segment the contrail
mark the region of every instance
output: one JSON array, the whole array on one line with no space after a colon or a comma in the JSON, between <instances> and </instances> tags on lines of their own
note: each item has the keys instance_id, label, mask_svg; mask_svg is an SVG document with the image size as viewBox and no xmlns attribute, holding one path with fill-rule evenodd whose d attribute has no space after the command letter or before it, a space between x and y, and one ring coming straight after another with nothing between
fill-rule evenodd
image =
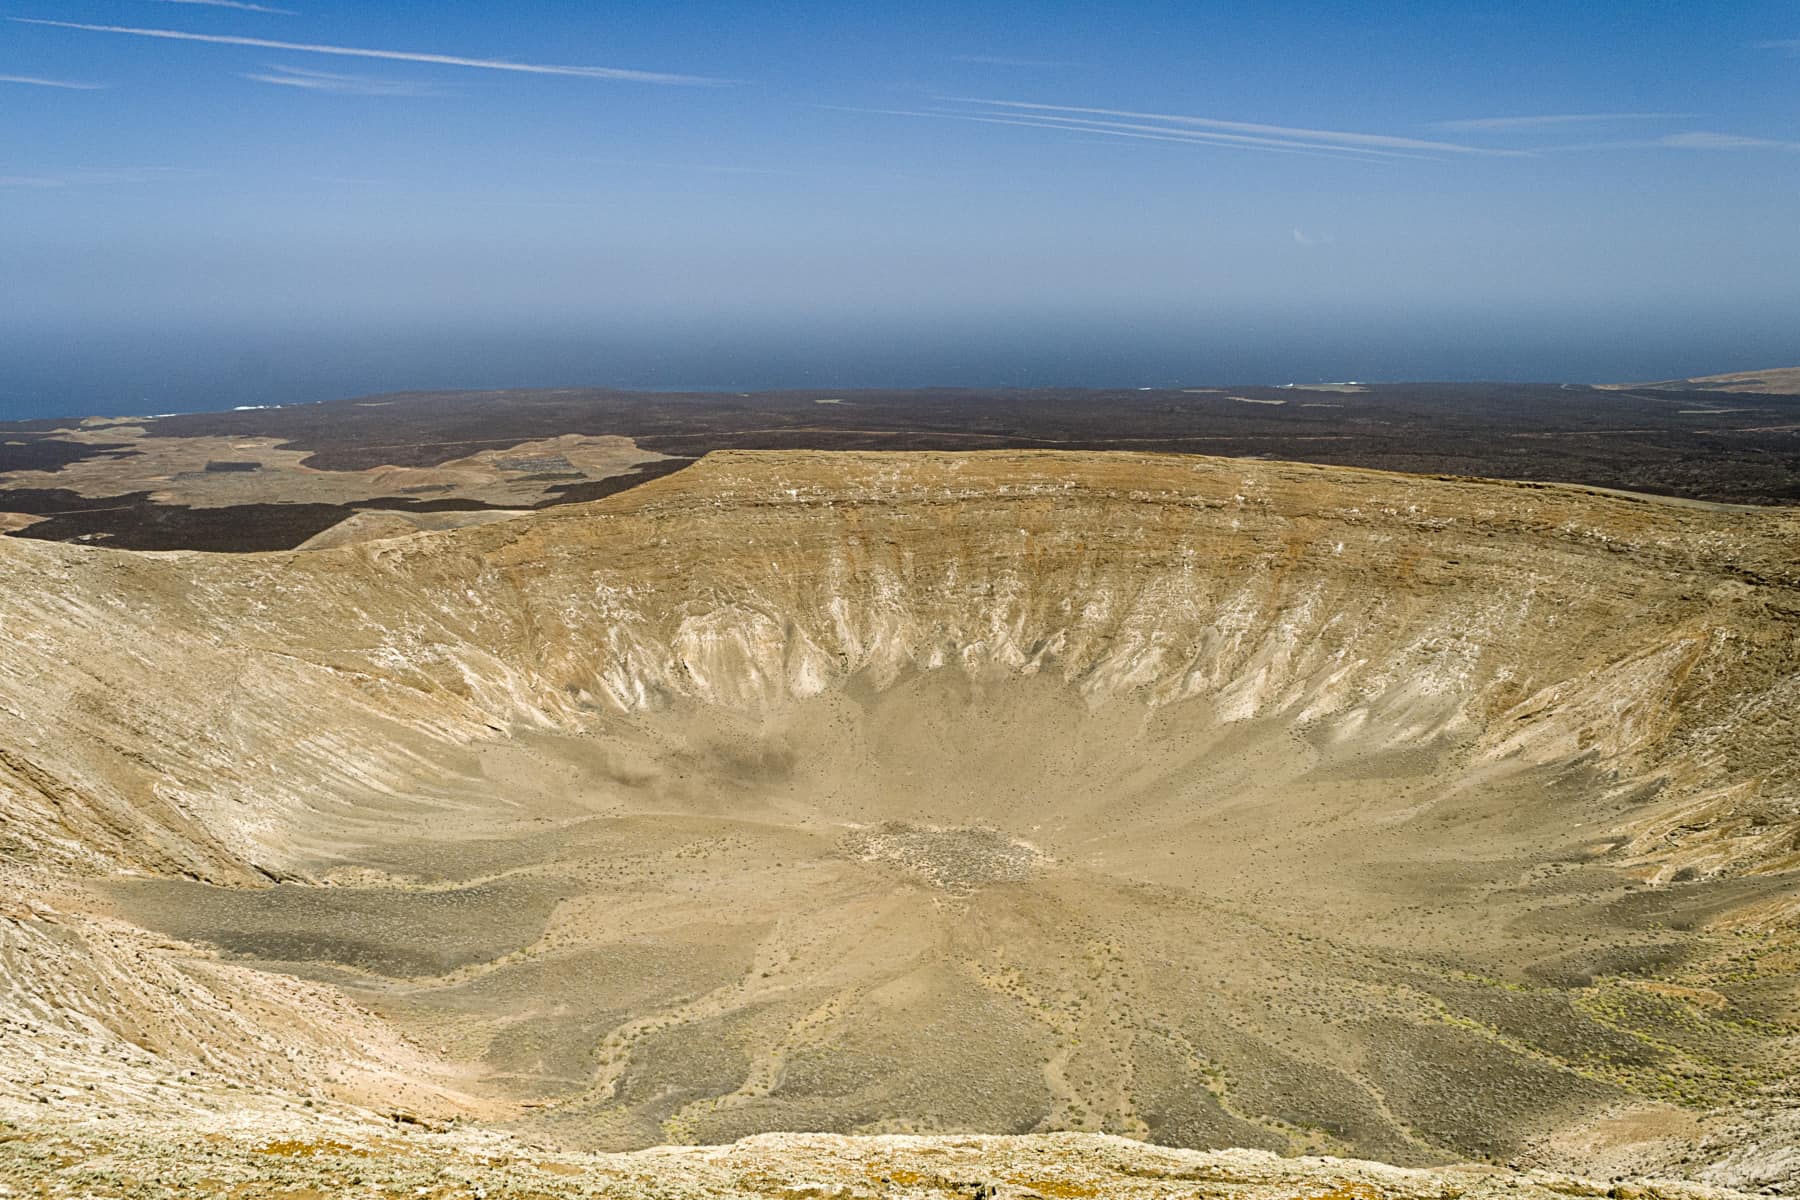
<instances>
[{"instance_id":1,"label":"contrail","mask_svg":"<svg viewBox=\"0 0 1800 1200\"><path fill-rule=\"evenodd\" d=\"M1046 104L972 97L942 97L945 101L1043 113L1048 112L1124 118L1282 138L1399 150L1503 157L1518 156L1516 152L1398 136L1335 130L1310 129L1179 114L1156 113L1108 108Z\"/></svg>"},{"instance_id":2,"label":"contrail","mask_svg":"<svg viewBox=\"0 0 1800 1200\"><path fill-rule=\"evenodd\" d=\"M619 68L535 64L459 56L302 43L241 36L200 34L183 31L80 23L31 18L13 17L14 22L84 31L330 55L345 57L380 59L542 75L566 76L668 85L697 86L725 86L733 81L696 76L642 71Z\"/></svg>"},{"instance_id":3,"label":"contrail","mask_svg":"<svg viewBox=\"0 0 1800 1200\"><path fill-rule=\"evenodd\" d=\"M74 90L104 90L111 85L60 80L31 76L9 75L0 75L0 83L8 83Z\"/></svg>"},{"instance_id":4,"label":"contrail","mask_svg":"<svg viewBox=\"0 0 1800 1200\"><path fill-rule=\"evenodd\" d=\"M298 15L292 10L276 8L254 3L247 3L240 0L161 0L161 2L223 8L249 12L277 15Z\"/></svg>"}]
</instances>

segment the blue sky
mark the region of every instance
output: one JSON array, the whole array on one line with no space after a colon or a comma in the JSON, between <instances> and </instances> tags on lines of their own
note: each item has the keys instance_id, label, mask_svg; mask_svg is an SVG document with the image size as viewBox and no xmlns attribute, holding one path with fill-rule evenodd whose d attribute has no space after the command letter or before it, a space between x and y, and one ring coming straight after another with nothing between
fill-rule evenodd
<instances>
[{"instance_id":1,"label":"blue sky","mask_svg":"<svg viewBox=\"0 0 1800 1200\"><path fill-rule=\"evenodd\" d=\"M0 411L104 411L291 400L387 387L599 383L629 386L1249 382L1323 377L1608 379L1800 363L1800 5L1782 4L538 4L0 0Z\"/></svg>"}]
</instances>

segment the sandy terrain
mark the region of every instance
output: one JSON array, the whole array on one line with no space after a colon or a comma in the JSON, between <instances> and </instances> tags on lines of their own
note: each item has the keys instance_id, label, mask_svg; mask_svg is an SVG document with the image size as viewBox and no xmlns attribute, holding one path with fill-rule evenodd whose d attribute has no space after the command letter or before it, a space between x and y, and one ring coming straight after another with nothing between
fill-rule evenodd
<instances>
[{"instance_id":1,"label":"sandy terrain","mask_svg":"<svg viewBox=\"0 0 1800 1200\"><path fill-rule=\"evenodd\" d=\"M348 545L421 533L463 528L528 515L532 509L483 509L474 511L417 512L389 510L362 510L301 543L298 548L306 550L333 549Z\"/></svg>"},{"instance_id":2,"label":"sandy terrain","mask_svg":"<svg viewBox=\"0 0 1800 1200\"><path fill-rule=\"evenodd\" d=\"M1552 1173L1465 1166L1427 1171L1327 1158L1284 1158L1247 1149L1205 1153L1160 1148L1102 1135L1065 1134L1018 1137L763 1135L725 1147L664 1147L630 1154L582 1155L457 1131L433 1132L405 1122L381 1127L316 1120L302 1132L271 1133L245 1121L227 1122L232 1132L202 1138L180 1127L147 1131L128 1141L102 1140L91 1128L67 1128L28 1139L0 1138L0 1178L27 1194L54 1197L230 1197L234 1200L311 1200L348 1195L427 1197L438 1200L544 1200L548 1197L607 1197L613 1200L713 1200L761 1197L776 1200L1207 1200L1564 1200L1579 1196L1619 1200L1738 1200L1750 1193L1679 1181L1619 1184Z\"/></svg>"},{"instance_id":3,"label":"sandy terrain","mask_svg":"<svg viewBox=\"0 0 1800 1200\"><path fill-rule=\"evenodd\" d=\"M666 456L642 450L626 437L568 435L479 450L431 467L380 466L359 470L325 470L304 464L311 451L286 446L280 439L215 437L167 438L150 436L143 422L92 420L54 433L55 440L78 446L108 447L108 451L49 470L18 470L0 473L0 489L59 489L94 498L147 491L151 503L216 508L271 502L349 504L381 497L476 501L482 504L525 507L553 496L551 486L604 479Z\"/></svg>"},{"instance_id":4,"label":"sandy terrain","mask_svg":"<svg viewBox=\"0 0 1800 1200\"><path fill-rule=\"evenodd\" d=\"M1600 385L1613 390L1630 389L1665 389L1692 391L1714 391L1784 395L1800 394L1800 368L1781 368L1769 370L1751 371L1663 381L1657 383Z\"/></svg>"}]
</instances>

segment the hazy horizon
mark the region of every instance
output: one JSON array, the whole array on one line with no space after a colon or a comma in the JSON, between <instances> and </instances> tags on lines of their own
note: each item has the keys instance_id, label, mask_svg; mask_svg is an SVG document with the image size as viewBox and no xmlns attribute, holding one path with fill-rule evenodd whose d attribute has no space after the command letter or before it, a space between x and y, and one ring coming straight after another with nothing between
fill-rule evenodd
<instances>
[{"instance_id":1,"label":"hazy horizon","mask_svg":"<svg viewBox=\"0 0 1800 1200\"><path fill-rule=\"evenodd\" d=\"M1658 345L1653 353L1596 354L1592 347L1542 335L1530 347L1511 343L1468 351L1471 343L1368 346L1340 330L1326 330L1312 343L1293 346L1195 337L1190 347L1140 330L1077 332L1051 327L1009 337L905 336L806 345L749 334L706 344L678 337L565 335L487 330L299 336L290 331L217 332L183 331L90 340L84 335L38 338L0 358L0 420L209 411L248 405L294 404L384 392L532 387L599 387L649 391L731 391L937 387L1158 387L1306 383L1354 379L1365 382L1478 381L1599 383L1659 379L1776 366L1774 336L1766 353L1750 351L1719 361L1707 346Z\"/></svg>"},{"instance_id":2,"label":"hazy horizon","mask_svg":"<svg viewBox=\"0 0 1800 1200\"><path fill-rule=\"evenodd\" d=\"M603 10L575 6L190 0L18 0L0 15L0 418L222 408L413 388L586 385L644 388L1206 384L1351 378L1618 382L1799 363L1800 26L1790 5L1746 2L1644 13L1632 4L1217 8L1195 4L857 7L700 4Z\"/></svg>"}]
</instances>

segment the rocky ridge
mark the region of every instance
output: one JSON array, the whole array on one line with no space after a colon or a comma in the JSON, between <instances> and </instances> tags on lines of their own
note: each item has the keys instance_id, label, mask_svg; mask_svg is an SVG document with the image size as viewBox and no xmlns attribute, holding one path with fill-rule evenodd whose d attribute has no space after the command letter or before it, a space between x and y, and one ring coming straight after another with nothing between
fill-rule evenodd
<instances>
[{"instance_id":1,"label":"rocky ridge","mask_svg":"<svg viewBox=\"0 0 1800 1200\"><path fill-rule=\"evenodd\" d=\"M1792 633L1800 578L1800 514L1679 505L1560 487L1416 478L1350 470L1197 458L1002 452L989 455L732 453L614 499L491 526L303 554L118 553L5 541L0 704L12 720L0 757L11 855L58 866L129 867L245 881L289 873L292 818L336 790L402 788L434 746L465 744L499 730L579 728L594 712L643 710L676 696L747 710L817 694L854 675L882 682L951 664L976 676L1053 673L1094 701L1127 693L1163 704L1205 695L1228 720L1278 713L1406 721L1415 738L1450 726L1475 730L1486 757L1584 755L1665 781L1666 802L1633 833L1666 871L1793 867L1800 671Z\"/></svg>"}]
</instances>

